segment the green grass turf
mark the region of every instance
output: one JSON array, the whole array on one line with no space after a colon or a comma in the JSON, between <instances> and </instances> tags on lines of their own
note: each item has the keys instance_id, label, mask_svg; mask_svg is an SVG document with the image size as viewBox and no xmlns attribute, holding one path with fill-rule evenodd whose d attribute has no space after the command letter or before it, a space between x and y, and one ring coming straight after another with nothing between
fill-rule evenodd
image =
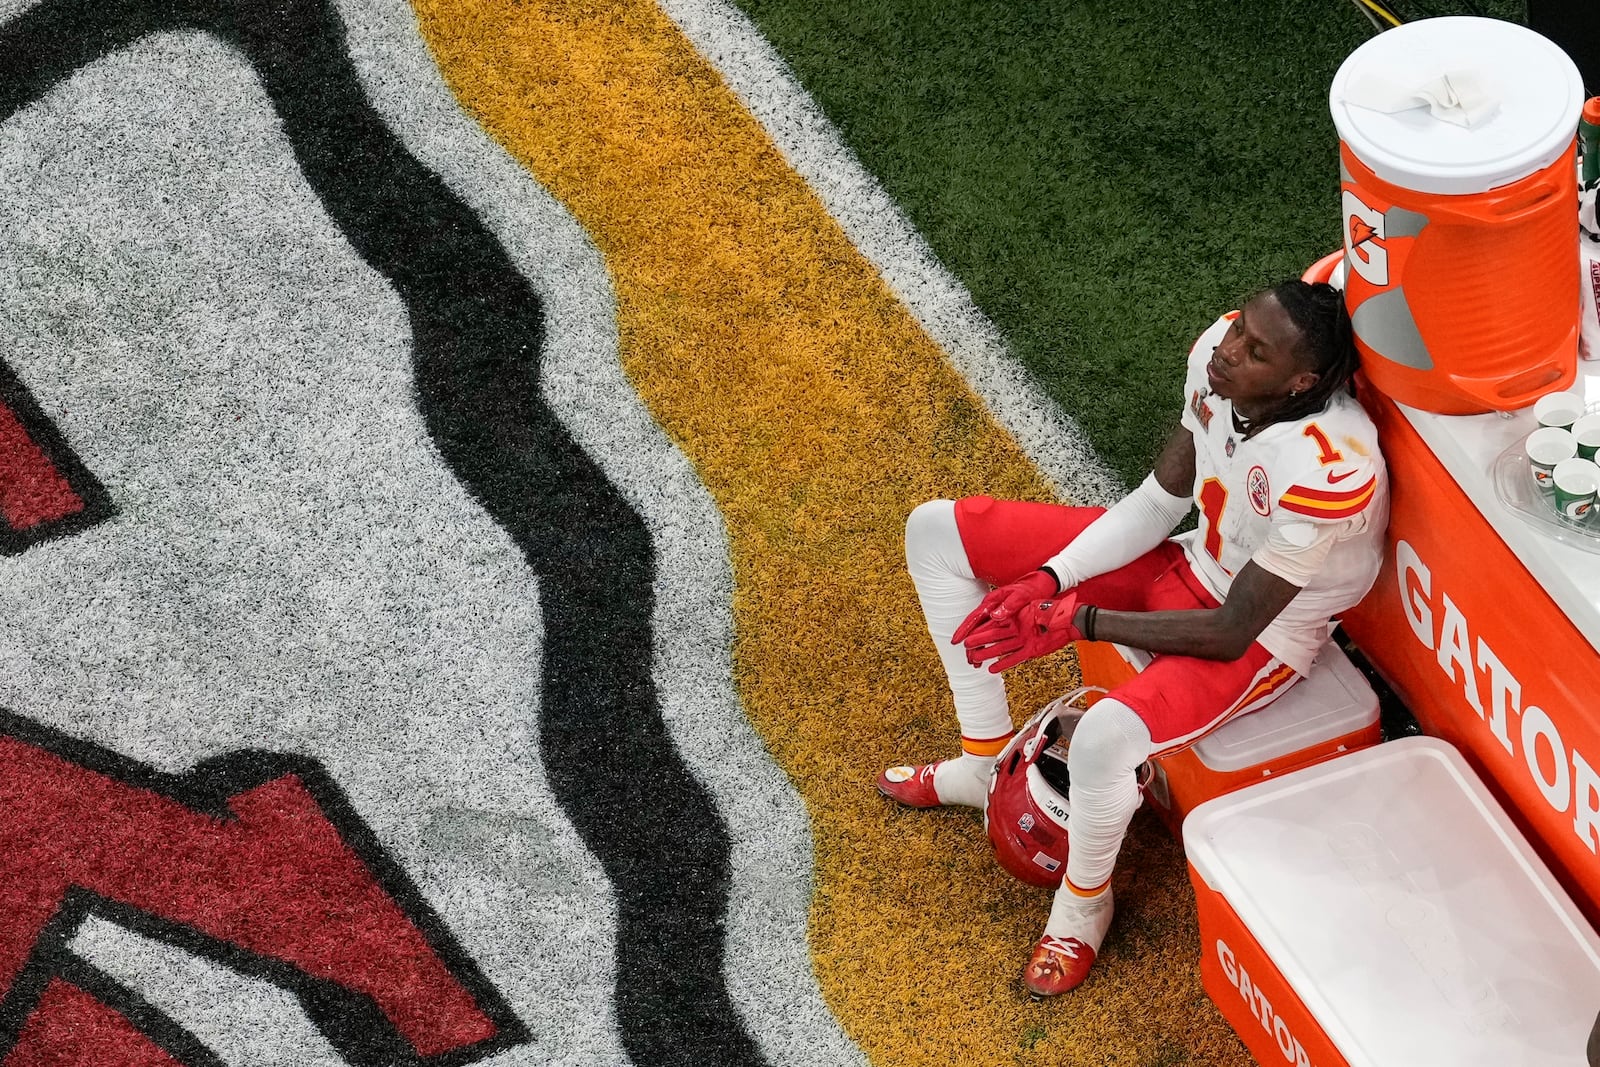
<instances>
[{"instance_id":1,"label":"green grass turf","mask_svg":"<svg viewBox=\"0 0 1600 1067\"><path fill-rule=\"evenodd\" d=\"M1013 351L1130 485L1140 479L1176 417L1184 354L1198 332L1249 293L1290 275L1340 244L1336 135L1327 106L1327 90L1340 61L1375 31L1350 0L1173 0L1159 5L999 0L738 0L854 148L1006 336ZM1397 5L1402 15L1472 12L1524 22L1521 3L1483 0L1474 5Z\"/></svg>"}]
</instances>

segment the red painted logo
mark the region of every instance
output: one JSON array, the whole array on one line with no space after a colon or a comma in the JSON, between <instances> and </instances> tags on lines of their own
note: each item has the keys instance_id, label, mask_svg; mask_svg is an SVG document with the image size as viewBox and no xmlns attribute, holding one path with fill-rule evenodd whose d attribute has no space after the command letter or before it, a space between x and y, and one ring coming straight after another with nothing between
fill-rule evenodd
<instances>
[{"instance_id":1,"label":"red painted logo","mask_svg":"<svg viewBox=\"0 0 1600 1067\"><path fill-rule=\"evenodd\" d=\"M0 555L17 553L44 539L86 528L110 516L115 510L103 487L72 450L57 427L43 413L30 394L4 362L0 360Z\"/></svg>"},{"instance_id":2,"label":"red painted logo","mask_svg":"<svg viewBox=\"0 0 1600 1067\"><path fill-rule=\"evenodd\" d=\"M470 1060L522 1041L526 1032L375 843L324 772L313 762L259 753L237 754L182 778L168 778L96 749L85 757L110 769L92 769L17 735L43 732L8 715L0 719L0 905L0 1057L6 1065L96 1062L118 1064L171 1062L147 1030L165 1020L134 1019L79 980L65 947L82 921L94 914L277 983L295 993L332 1044L352 1062Z\"/></svg>"}]
</instances>

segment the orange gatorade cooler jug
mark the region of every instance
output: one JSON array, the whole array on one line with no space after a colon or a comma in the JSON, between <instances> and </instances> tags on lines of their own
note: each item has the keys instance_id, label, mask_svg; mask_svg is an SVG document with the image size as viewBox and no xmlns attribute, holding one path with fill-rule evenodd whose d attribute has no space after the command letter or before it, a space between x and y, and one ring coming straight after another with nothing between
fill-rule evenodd
<instances>
[{"instance_id":1,"label":"orange gatorade cooler jug","mask_svg":"<svg viewBox=\"0 0 1600 1067\"><path fill-rule=\"evenodd\" d=\"M1516 24L1477 16L1418 20L1383 32L1356 49L1341 65L1330 88L1330 105L1340 141L1346 296L1364 372L1375 387L1400 403L1438 413L1467 414L1519 408L1575 380L1578 348L1577 199L1575 139L1584 96L1582 77L1571 59L1547 38Z\"/></svg>"}]
</instances>

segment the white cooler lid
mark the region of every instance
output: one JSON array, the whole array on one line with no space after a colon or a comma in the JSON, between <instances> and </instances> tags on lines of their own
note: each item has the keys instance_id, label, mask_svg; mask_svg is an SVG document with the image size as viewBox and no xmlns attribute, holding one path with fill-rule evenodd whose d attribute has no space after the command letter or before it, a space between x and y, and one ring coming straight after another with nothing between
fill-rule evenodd
<instances>
[{"instance_id":1,"label":"white cooler lid","mask_svg":"<svg viewBox=\"0 0 1600 1067\"><path fill-rule=\"evenodd\" d=\"M1267 707L1238 717L1195 744L1196 757L1207 767L1217 772L1232 772L1272 762L1315 745L1368 728L1380 718L1379 701L1369 682L1338 645L1330 641L1318 652L1308 676Z\"/></svg>"},{"instance_id":2,"label":"white cooler lid","mask_svg":"<svg viewBox=\"0 0 1600 1067\"><path fill-rule=\"evenodd\" d=\"M1382 32L1355 49L1338 69L1330 89L1330 110L1340 138L1379 178L1406 189L1427 193L1460 194L1481 193L1524 177L1555 162L1573 141L1584 98L1583 80L1573 60L1554 43L1523 25L1470 15L1417 20ZM1354 104L1348 99L1384 84L1406 90L1434 85L1441 76L1466 72L1498 105L1493 114L1469 129L1437 117L1425 106L1387 113Z\"/></svg>"},{"instance_id":3,"label":"white cooler lid","mask_svg":"<svg viewBox=\"0 0 1600 1067\"><path fill-rule=\"evenodd\" d=\"M1218 797L1195 808L1182 828L1186 853L1205 883L1226 900L1352 1067L1446 1064L1456 1067L1583 1067L1586 1037L1600 1007L1600 939L1453 747L1432 737L1412 737L1369 748Z\"/></svg>"}]
</instances>

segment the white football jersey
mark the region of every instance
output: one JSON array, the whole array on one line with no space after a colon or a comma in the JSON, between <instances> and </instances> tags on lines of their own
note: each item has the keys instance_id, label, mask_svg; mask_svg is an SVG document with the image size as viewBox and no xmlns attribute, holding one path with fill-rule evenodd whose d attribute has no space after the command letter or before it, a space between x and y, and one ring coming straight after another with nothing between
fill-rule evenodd
<instances>
[{"instance_id":1,"label":"white football jersey","mask_svg":"<svg viewBox=\"0 0 1600 1067\"><path fill-rule=\"evenodd\" d=\"M1218 599L1225 599L1234 576L1250 560L1303 588L1257 640L1302 675L1328 637L1330 619L1357 603L1371 587L1379 570L1388 511L1387 474L1372 421L1353 397L1340 392L1320 413L1299 420L1271 425L1248 440L1235 428L1233 404L1210 391L1205 368L1236 313L1219 318L1196 342L1189 355L1182 422L1194 435L1196 452L1195 501L1201 513L1197 529L1177 536L1196 574Z\"/></svg>"}]
</instances>

